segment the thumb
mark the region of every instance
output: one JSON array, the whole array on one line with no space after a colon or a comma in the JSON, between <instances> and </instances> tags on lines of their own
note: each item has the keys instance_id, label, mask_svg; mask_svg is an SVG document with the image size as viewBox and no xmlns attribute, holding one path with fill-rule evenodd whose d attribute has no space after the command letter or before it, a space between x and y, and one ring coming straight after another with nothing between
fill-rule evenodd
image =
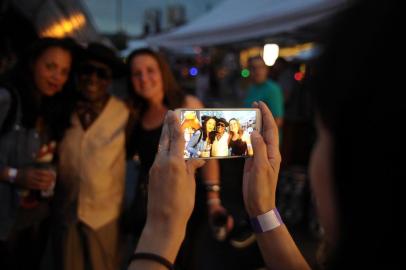
<instances>
[{"instance_id":1,"label":"thumb","mask_svg":"<svg viewBox=\"0 0 406 270\"><path fill-rule=\"evenodd\" d=\"M262 137L257 131L253 131L251 135L251 140L253 148L254 154L253 159L255 164L256 163L261 161L262 162L268 160L266 145Z\"/></svg>"},{"instance_id":2,"label":"thumb","mask_svg":"<svg viewBox=\"0 0 406 270\"><path fill-rule=\"evenodd\" d=\"M205 161L200 159L193 159L186 161L186 163L187 169L189 173L193 173L194 175L195 170L201 167L205 164Z\"/></svg>"}]
</instances>

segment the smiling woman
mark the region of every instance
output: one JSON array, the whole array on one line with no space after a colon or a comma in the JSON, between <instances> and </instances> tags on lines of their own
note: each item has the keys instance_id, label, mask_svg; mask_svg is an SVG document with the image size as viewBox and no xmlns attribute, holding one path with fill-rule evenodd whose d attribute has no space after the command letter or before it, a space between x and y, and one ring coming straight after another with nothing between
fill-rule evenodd
<instances>
[{"instance_id":1,"label":"smiling woman","mask_svg":"<svg viewBox=\"0 0 406 270\"><path fill-rule=\"evenodd\" d=\"M130 76L128 80L130 103L133 111L134 125L127 149L128 158L132 158L135 154L139 154L140 164L140 170L135 199L132 204L131 214L127 226L135 235L136 240L139 236L146 220L148 181L148 174L158 149L159 140L166 112L178 108L202 108L203 104L196 97L185 94L179 86L174 77L167 61L161 54L147 48L134 50L129 56L127 62L128 73ZM226 213L221 203L218 192L206 192L202 183L208 184L219 184L219 168L217 160L210 160L202 169L201 173L203 180L198 186L198 197L204 198L207 194L207 199L216 202L208 206L209 219L214 218L219 213ZM206 211L204 200L196 207L196 218L191 223L187 238L191 240L184 242L189 245L195 240L192 236L199 224L195 223L199 219L200 223L205 214L197 212ZM192 268L186 261L191 260L193 251L191 246L184 249L189 253L179 258L182 268L188 269ZM229 217L228 230L232 227L231 217Z\"/></svg>"},{"instance_id":2,"label":"smiling woman","mask_svg":"<svg viewBox=\"0 0 406 270\"><path fill-rule=\"evenodd\" d=\"M69 85L75 45L71 39L59 39L47 38L36 41L21 59L10 80L0 85L0 252L0 269L38 269L43 253L49 230L47 219L49 214L49 201L40 196L41 192L51 190L55 183L56 175L50 164L46 167L38 165L41 161L43 152L47 151L51 164L54 154L55 142L59 142L69 124L70 113L73 107L74 99Z\"/></svg>"},{"instance_id":3,"label":"smiling woman","mask_svg":"<svg viewBox=\"0 0 406 270\"><path fill-rule=\"evenodd\" d=\"M70 70L72 59L69 51L58 47L52 47L45 51L38 59L35 63L34 68L34 81L38 88L41 93L46 96L52 96L57 93L61 91L68 78Z\"/></svg>"}]
</instances>

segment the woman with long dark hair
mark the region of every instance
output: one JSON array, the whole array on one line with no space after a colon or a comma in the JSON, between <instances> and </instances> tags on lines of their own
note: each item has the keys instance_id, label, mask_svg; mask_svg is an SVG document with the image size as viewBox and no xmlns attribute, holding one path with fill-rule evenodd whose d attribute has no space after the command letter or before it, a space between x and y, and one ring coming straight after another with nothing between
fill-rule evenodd
<instances>
[{"instance_id":1,"label":"woman with long dark hair","mask_svg":"<svg viewBox=\"0 0 406 270\"><path fill-rule=\"evenodd\" d=\"M48 234L47 230L46 221L49 214L49 201L47 197L52 194L52 189L55 184L56 176L55 171L51 169L57 142L61 139L65 131L70 125L70 113L73 109L74 99L74 93L71 88L71 80L73 61L76 46L72 39L65 39L43 38L33 43L17 65L9 80L1 84L0 91L0 195L0 250L0 269L38 269Z\"/></svg>"},{"instance_id":2,"label":"woman with long dark hair","mask_svg":"<svg viewBox=\"0 0 406 270\"><path fill-rule=\"evenodd\" d=\"M202 124L202 128L195 132L190 140L187 145L187 149L191 156L196 158L197 157L210 157L211 148L214 138L214 132L216 125L216 118L209 116L202 116L203 123Z\"/></svg>"}]
</instances>

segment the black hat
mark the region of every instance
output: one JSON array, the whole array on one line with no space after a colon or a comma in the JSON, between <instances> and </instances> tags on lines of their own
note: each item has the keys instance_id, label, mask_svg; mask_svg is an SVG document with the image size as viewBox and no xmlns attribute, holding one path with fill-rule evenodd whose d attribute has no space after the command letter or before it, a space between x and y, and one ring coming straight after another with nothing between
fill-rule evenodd
<instances>
[{"instance_id":1,"label":"black hat","mask_svg":"<svg viewBox=\"0 0 406 270\"><path fill-rule=\"evenodd\" d=\"M226 126L224 127L228 127L229 125L229 124L224 118L217 118L216 121L216 125L221 122L222 123Z\"/></svg>"},{"instance_id":2,"label":"black hat","mask_svg":"<svg viewBox=\"0 0 406 270\"><path fill-rule=\"evenodd\" d=\"M214 120L214 117L207 115L203 115L202 117L201 115L201 120L204 121L208 120L209 118L213 118Z\"/></svg>"},{"instance_id":3,"label":"black hat","mask_svg":"<svg viewBox=\"0 0 406 270\"><path fill-rule=\"evenodd\" d=\"M123 62L117 57L114 50L100 43L89 43L87 47L83 52L83 57L84 61L89 60L94 60L105 64L111 68L113 73L113 77L119 77L124 74L125 67Z\"/></svg>"}]
</instances>

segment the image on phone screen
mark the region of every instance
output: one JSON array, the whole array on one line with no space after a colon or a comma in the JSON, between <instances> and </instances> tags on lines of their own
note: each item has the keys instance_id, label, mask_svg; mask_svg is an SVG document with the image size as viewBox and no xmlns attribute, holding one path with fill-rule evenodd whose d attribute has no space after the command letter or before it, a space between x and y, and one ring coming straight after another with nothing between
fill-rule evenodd
<instances>
[{"instance_id":1,"label":"image on phone screen","mask_svg":"<svg viewBox=\"0 0 406 270\"><path fill-rule=\"evenodd\" d=\"M259 130L258 116L259 110L253 109L202 109L196 110L182 109L178 111L181 123L181 129L184 135L185 140L184 159L201 158L225 158L248 157L254 154L251 142L250 135L253 130Z\"/></svg>"}]
</instances>

